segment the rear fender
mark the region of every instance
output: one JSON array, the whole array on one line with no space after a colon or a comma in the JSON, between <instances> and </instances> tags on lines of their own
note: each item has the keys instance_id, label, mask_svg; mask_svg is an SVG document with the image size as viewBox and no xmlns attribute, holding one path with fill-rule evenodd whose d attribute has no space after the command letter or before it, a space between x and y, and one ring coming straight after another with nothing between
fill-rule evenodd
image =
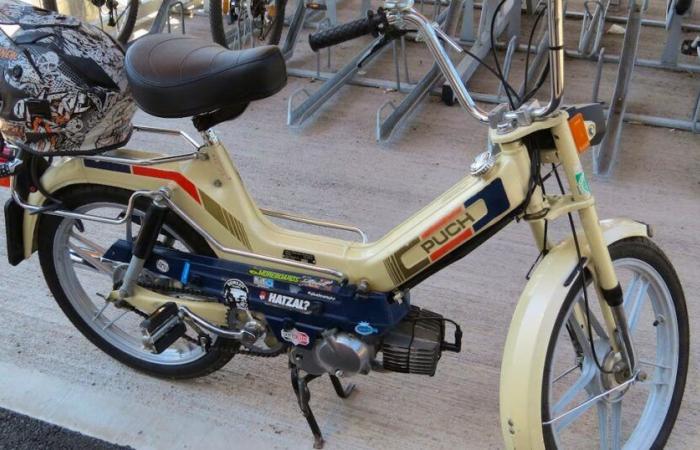
<instances>
[{"instance_id":1,"label":"rear fender","mask_svg":"<svg viewBox=\"0 0 700 450\"><path fill-rule=\"evenodd\" d=\"M85 184L109 186L129 190L156 190L163 186L170 186L170 183L162 179L133 175L126 165L122 165L128 170L122 171L100 169L110 163L91 164L87 166L84 158L67 158L48 168L41 178L42 185L47 192L54 193L70 186ZM25 211L23 216L22 225L23 259L29 258L37 250L37 226L39 215ZM127 150L120 150L119 157L142 158L154 158L164 155ZM28 202L33 205L44 205L46 198L39 191L29 194ZM176 162L157 166L163 170L179 170L180 166Z\"/></svg>"},{"instance_id":2,"label":"rear fender","mask_svg":"<svg viewBox=\"0 0 700 450\"><path fill-rule=\"evenodd\" d=\"M577 256L573 239L569 238L555 246L536 267L519 300L512 319L506 342L501 369L500 394L500 411L502 432L507 448L543 448L541 400L544 366L550 338L559 312L576 276ZM611 219L600 222L607 245L629 237L649 237L651 233L647 225L627 219ZM583 257L589 257L589 249L583 233L578 235Z\"/></svg>"}]
</instances>

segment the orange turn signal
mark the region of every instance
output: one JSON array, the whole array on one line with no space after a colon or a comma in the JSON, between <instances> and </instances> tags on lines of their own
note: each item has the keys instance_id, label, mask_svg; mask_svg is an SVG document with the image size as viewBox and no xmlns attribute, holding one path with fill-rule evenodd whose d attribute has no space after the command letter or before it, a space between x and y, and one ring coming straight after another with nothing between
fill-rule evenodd
<instances>
[{"instance_id":1,"label":"orange turn signal","mask_svg":"<svg viewBox=\"0 0 700 450\"><path fill-rule=\"evenodd\" d=\"M587 129L586 128L585 121L582 114L578 113L568 120L569 125L578 153L580 154L586 151L590 146L590 141Z\"/></svg>"}]
</instances>

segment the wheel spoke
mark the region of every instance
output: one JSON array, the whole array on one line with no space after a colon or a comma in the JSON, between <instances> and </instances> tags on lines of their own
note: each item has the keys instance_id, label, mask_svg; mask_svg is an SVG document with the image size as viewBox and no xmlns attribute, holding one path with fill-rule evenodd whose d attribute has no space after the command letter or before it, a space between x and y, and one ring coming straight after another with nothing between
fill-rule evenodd
<instances>
[{"instance_id":1,"label":"wheel spoke","mask_svg":"<svg viewBox=\"0 0 700 450\"><path fill-rule=\"evenodd\" d=\"M550 425L554 424L556 431L560 431L578 418L592 406L609 395L613 393L626 388L636 381L636 376L608 390L595 395L590 397L582 403L567 411L555 417L549 421L542 424L546 425Z\"/></svg>"},{"instance_id":2,"label":"wheel spoke","mask_svg":"<svg viewBox=\"0 0 700 450\"><path fill-rule=\"evenodd\" d=\"M598 419L599 441L599 446L600 450L606 450L609 448L610 436L609 430L610 416L610 409L609 404L605 403L596 403Z\"/></svg>"},{"instance_id":3,"label":"wheel spoke","mask_svg":"<svg viewBox=\"0 0 700 450\"><path fill-rule=\"evenodd\" d=\"M622 407L622 400L611 403L597 403L599 431L599 448L602 450L620 450L622 441L621 425L622 425L621 417Z\"/></svg>"},{"instance_id":4,"label":"wheel spoke","mask_svg":"<svg viewBox=\"0 0 700 450\"><path fill-rule=\"evenodd\" d=\"M618 400L620 401L615 402L610 405L611 413L610 421L611 433L610 431L611 439L611 450L620 450L622 443L622 400Z\"/></svg>"},{"instance_id":5,"label":"wheel spoke","mask_svg":"<svg viewBox=\"0 0 700 450\"><path fill-rule=\"evenodd\" d=\"M558 376L552 381L552 385L558 381L563 378L577 369L581 368L580 364L577 364L566 370Z\"/></svg>"},{"instance_id":6,"label":"wheel spoke","mask_svg":"<svg viewBox=\"0 0 700 450\"><path fill-rule=\"evenodd\" d=\"M569 319L569 327L573 333L573 337L575 340L578 347L586 358L591 359L593 356L591 346L588 337L587 330L584 330L584 326L576 320L573 314Z\"/></svg>"},{"instance_id":7,"label":"wheel spoke","mask_svg":"<svg viewBox=\"0 0 700 450\"><path fill-rule=\"evenodd\" d=\"M101 253L96 253L80 247L70 242L68 244L68 248L71 253L71 260L78 262L94 269L98 272L110 275L114 272L111 264L103 262L101 259ZM77 256L77 261L76 260L75 256Z\"/></svg>"},{"instance_id":8,"label":"wheel spoke","mask_svg":"<svg viewBox=\"0 0 700 450\"><path fill-rule=\"evenodd\" d=\"M630 295L624 305L626 314L627 314L630 332L634 332L634 331L639 320L640 314L650 283L646 280L641 280L639 284L639 288L636 295Z\"/></svg>"},{"instance_id":9,"label":"wheel spoke","mask_svg":"<svg viewBox=\"0 0 700 450\"><path fill-rule=\"evenodd\" d=\"M671 367L669 366L659 364L655 362L650 361L643 359L639 359L638 362L640 364L654 367L664 369L671 369Z\"/></svg>"},{"instance_id":10,"label":"wheel spoke","mask_svg":"<svg viewBox=\"0 0 700 450\"><path fill-rule=\"evenodd\" d=\"M596 371L589 366L582 373L580 378L564 393L554 406L552 410L553 415L557 416L561 414L565 407L573 401L579 393L583 392L593 379Z\"/></svg>"},{"instance_id":11,"label":"wheel spoke","mask_svg":"<svg viewBox=\"0 0 700 450\"><path fill-rule=\"evenodd\" d=\"M112 326L119 320L127 314L130 312L127 310L122 313L111 321L105 325L104 325L102 329L105 330L111 327Z\"/></svg>"},{"instance_id":12,"label":"wheel spoke","mask_svg":"<svg viewBox=\"0 0 700 450\"><path fill-rule=\"evenodd\" d=\"M105 302L105 303L103 306L96 314L93 318L92 320L94 321L98 319L106 309L109 305L109 302Z\"/></svg>"},{"instance_id":13,"label":"wheel spoke","mask_svg":"<svg viewBox=\"0 0 700 450\"><path fill-rule=\"evenodd\" d=\"M604 326L600 322L596 316L593 311L589 311L588 315L590 319L592 329L598 336L606 341L610 341L609 340L607 333Z\"/></svg>"}]
</instances>

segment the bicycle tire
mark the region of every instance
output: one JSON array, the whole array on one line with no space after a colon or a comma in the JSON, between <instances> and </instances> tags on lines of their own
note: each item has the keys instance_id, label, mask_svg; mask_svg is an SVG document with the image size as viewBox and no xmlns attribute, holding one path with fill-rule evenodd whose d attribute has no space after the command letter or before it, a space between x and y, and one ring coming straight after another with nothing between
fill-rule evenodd
<instances>
[{"instance_id":1,"label":"bicycle tire","mask_svg":"<svg viewBox=\"0 0 700 450\"><path fill-rule=\"evenodd\" d=\"M117 42L124 46L127 44L134 30L138 14L139 0L127 0L129 7L128 13L123 24L121 31L114 37ZM56 12L60 12L57 4L57 0L42 0L42 8L48 10ZM88 3L92 2L89 0L84 0Z\"/></svg>"},{"instance_id":2,"label":"bicycle tire","mask_svg":"<svg viewBox=\"0 0 700 450\"><path fill-rule=\"evenodd\" d=\"M226 33L224 27L223 0L215 0L210 2L209 11L211 33L213 41L225 47L229 48L226 39ZM282 32L284 25L284 19L287 0L274 0L276 16L273 26L268 33L265 43L269 45L278 45L280 41Z\"/></svg>"},{"instance_id":3,"label":"bicycle tire","mask_svg":"<svg viewBox=\"0 0 700 450\"><path fill-rule=\"evenodd\" d=\"M154 362L133 355L124 351L102 335L81 316L71 299L57 270L54 254L55 237L60 225L67 219L56 216L45 215L40 218L38 226L38 249L40 264L47 284L58 305L77 330L102 351L123 364L150 375L168 379L189 379L205 376L219 369L229 362L238 351L239 343L231 340L220 338L215 341L204 355L198 359L180 364L167 364ZM133 192L108 186L98 185L76 185L64 189L57 194L65 205L74 210L84 205L96 203L108 203L126 206ZM178 217L169 213L164 224L182 237L183 241L198 254L215 256L205 239ZM145 211L147 202L137 201L137 210Z\"/></svg>"},{"instance_id":4,"label":"bicycle tire","mask_svg":"<svg viewBox=\"0 0 700 450\"><path fill-rule=\"evenodd\" d=\"M656 270L669 291L673 304L673 310L677 319L677 327L679 343L679 348L676 377L674 381L671 399L660 427L651 440L651 444L648 448L663 448L674 426L681 404L687 377L689 358L689 327L688 316L684 294L680 282L672 264L661 250L650 240L646 238L629 238L614 243L610 247L610 253L613 261L620 259L629 259L643 262ZM566 314L572 304L579 296L582 284L581 276L573 283L561 310L548 346L542 385L542 408L544 420L551 419L549 413L550 371L556 338L562 328ZM543 425L542 430L545 448L554 449L558 448L552 426Z\"/></svg>"}]
</instances>

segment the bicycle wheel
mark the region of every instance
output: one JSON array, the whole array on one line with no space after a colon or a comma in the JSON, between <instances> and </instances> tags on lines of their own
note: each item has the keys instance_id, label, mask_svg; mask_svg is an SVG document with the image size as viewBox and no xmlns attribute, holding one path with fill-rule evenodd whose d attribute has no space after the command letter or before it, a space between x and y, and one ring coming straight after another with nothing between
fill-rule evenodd
<instances>
[{"instance_id":1,"label":"bicycle wheel","mask_svg":"<svg viewBox=\"0 0 700 450\"><path fill-rule=\"evenodd\" d=\"M254 47L258 45L277 45L280 40L283 28L286 5L286 0L211 0L210 5L210 22L212 37L215 42L228 48L235 50Z\"/></svg>"},{"instance_id":2,"label":"bicycle wheel","mask_svg":"<svg viewBox=\"0 0 700 450\"><path fill-rule=\"evenodd\" d=\"M81 17L88 22L97 26L110 35L122 45L126 45L133 33L138 14L139 0L84 0L82 2L68 2L60 0L42 0L42 6L46 9Z\"/></svg>"},{"instance_id":3,"label":"bicycle wheel","mask_svg":"<svg viewBox=\"0 0 700 450\"><path fill-rule=\"evenodd\" d=\"M120 362L151 375L168 378L190 378L204 376L222 367L232 358L239 348L238 342L211 336L212 344L205 350L197 340L197 332L189 327L187 333L162 353L154 354L143 348L140 324L145 317L142 312L120 307L107 301L105 297L113 288L115 271L124 269L100 258L108 247L124 236L124 226L105 226L97 222L83 221L79 225L75 220L47 215L41 217L38 227L38 253L45 280L57 303L76 328L97 347ZM124 212L132 192L111 187L94 185L81 185L68 188L58 194L66 207L77 212L115 217ZM204 239L176 216L168 214L159 241L176 249L211 256L215 255ZM144 217L147 201L137 201L133 217ZM196 301L211 301L206 299L189 296ZM178 296L186 296L190 294L172 293ZM135 234L138 227L134 224Z\"/></svg>"},{"instance_id":4,"label":"bicycle wheel","mask_svg":"<svg viewBox=\"0 0 700 450\"><path fill-rule=\"evenodd\" d=\"M663 447L674 425L681 403L687 374L689 347L688 317L682 288L673 267L661 250L647 238L629 238L610 245L610 253L624 293L624 304L633 338L638 367L635 374L624 373L618 357L612 351L595 290L589 287L589 311L587 315L580 280L574 284L561 309L548 346L542 388L542 404L543 434L546 448L577 448L586 447L643 449ZM590 327L592 338L587 334Z\"/></svg>"}]
</instances>

